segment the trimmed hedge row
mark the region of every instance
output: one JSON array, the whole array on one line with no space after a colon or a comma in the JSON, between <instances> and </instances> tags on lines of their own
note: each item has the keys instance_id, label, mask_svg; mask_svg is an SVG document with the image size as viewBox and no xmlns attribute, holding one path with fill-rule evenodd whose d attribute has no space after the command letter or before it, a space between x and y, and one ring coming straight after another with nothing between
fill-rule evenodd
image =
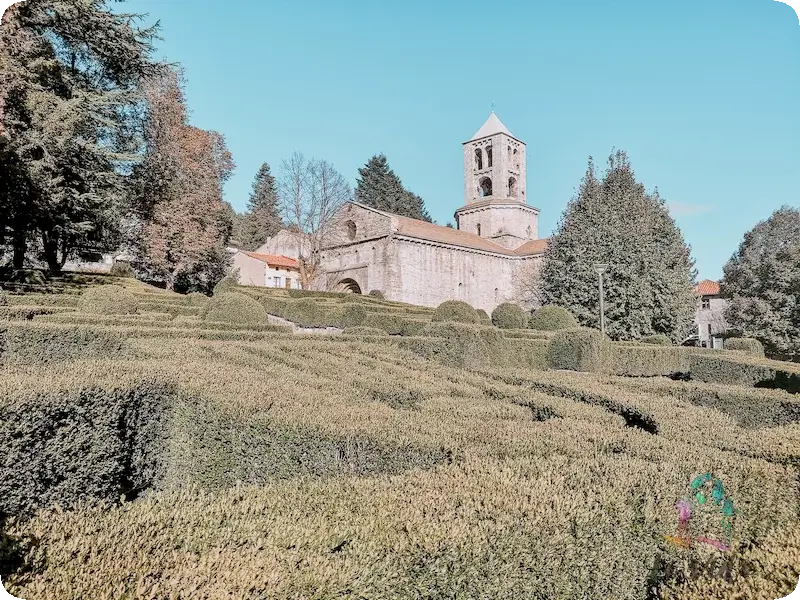
<instances>
[{"instance_id":1,"label":"trimmed hedge row","mask_svg":"<svg viewBox=\"0 0 800 600\"><path fill-rule=\"evenodd\" d=\"M729 350L743 351L760 357L764 357L764 349L762 344L758 340L751 338L727 338L724 342L724 349Z\"/></svg>"},{"instance_id":2,"label":"trimmed hedge row","mask_svg":"<svg viewBox=\"0 0 800 600\"><path fill-rule=\"evenodd\" d=\"M364 326L355 326L353 327L348 327L343 329L342 333L345 335L372 336L388 336L389 334L382 329L372 327Z\"/></svg>"},{"instance_id":3,"label":"trimmed hedge row","mask_svg":"<svg viewBox=\"0 0 800 600\"><path fill-rule=\"evenodd\" d=\"M672 345L672 340L667 336L663 334L656 334L654 335L644 336L639 340L641 343L653 345Z\"/></svg>"},{"instance_id":4,"label":"trimmed hedge row","mask_svg":"<svg viewBox=\"0 0 800 600\"><path fill-rule=\"evenodd\" d=\"M604 371L608 373L621 376L640 377L668 376L686 374L690 370L689 358L693 349L684 347L613 343L609 345Z\"/></svg>"},{"instance_id":5,"label":"trimmed hedge row","mask_svg":"<svg viewBox=\"0 0 800 600\"><path fill-rule=\"evenodd\" d=\"M267 312L259 302L247 295L237 292L223 292L215 295L207 305L202 308L201 315L204 321L235 324L244 326L249 325L264 325L267 321Z\"/></svg>"},{"instance_id":6,"label":"trimmed hedge row","mask_svg":"<svg viewBox=\"0 0 800 600\"><path fill-rule=\"evenodd\" d=\"M792 393L800 393L800 368L790 363L754 359L743 356L724 355L709 352L690 354L689 367L691 379L708 383L779 389Z\"/></svg>"},{"instance_id":7,"label":"trimmed hedge row","mask_svg":"<svg viewBox=\"0 0 800 600\"><path fill-rule=\"evenodd\" d=\"M157 481L163 472L162 443L170 406L178 393L173 385L154 379L144 379L135 383L114 388L88 387L60 391L30 392L2 399L0 429L0 513L16 516L29 516L38 508L58 504L65 508L78 501L93 500L117 501L121 495L134 497Z\"/></svg>"},{"instance_id":8,"label":"trimmed hedge row","mask_svg":"<svg viewBox=\"0 0 800 600\"><path fill-rule=\"evenodd\" d=\"M57 361L96 357L110 358L124 355L125 330L113 331L99 327L83 326L58 326L54 324L20 323L9 323L3 327L0 323L0 362L10 364L48 363Z\"/></svg>"},{"instance_id":9,"label":"trimmed hedge row","mask_svg":"<svg viewBox=\"0 0 800 600\"><path fill-rule=\"evenodd\" d=\"M74 313L75 309L71 307L59 306L36 306L10 305L8 306L0 306L0 320L31 320L35 317L66 313Z\"/></svg>"},{"instance_id":10,"label":"trimmed hedge row","mask_svg":"<svg viewBox=\"0 0 800 600\"><path fill-rule=\"evenodd\" d=\"M78 309L82 312L90 314L133 314L137 312L138 304L138 299L132 292L115 285L103 285L96 287L90 287L82 293L78 305Z\"/></svg>"},{"instance_id":11,"label":"trimmed hedge row","mask_svg":"<svg viewBox=\"0 0 800 600\"><path fill-rule=\"evenodd\" d=\"M608 360L611 343L608 337L593 329L571 329L559 332L550 340L548 348L548 363L551 368L578 371L603 371Z\"/></svg>"},{"instance_id":12,"label":"trimmed hedge row","mask_svg":"<svg viewBox=\"0 0 800 600\"><path fill-rule=\"evenodd\" d=\"M8 305L13 306L23 305L26 306L42 306L77 307L80 299L80 295L74 294L27 294L13 295L0 293L0 306ZM6 304L2 303L5 296Z\"/></svg>"}]
</instances>

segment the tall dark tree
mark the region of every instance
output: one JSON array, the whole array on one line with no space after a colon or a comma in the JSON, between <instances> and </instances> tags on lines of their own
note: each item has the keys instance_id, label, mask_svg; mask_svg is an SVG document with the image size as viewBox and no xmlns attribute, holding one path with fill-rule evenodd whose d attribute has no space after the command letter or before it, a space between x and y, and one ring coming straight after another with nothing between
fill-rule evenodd
<instances>
[{"instance_id":1,"label":"tall dark tree","mask_svg":"<svg viewBox=\"0 0 800 600\"><path fill-rule=\"evenodd\" d=\"M264 243L267 238L277 233L283 226L279 211L278 197L275 178L271 174L269 165L265 163L259 168L254 181L243 223L242 230L237 241L241 242L244 248L248 250L254 250Z\"/></svg>"},{"instance_id":2,"label":"tall dark tree","mask_svg":"<svg viewBox=\"0 0 800 600\"><path fill-rule=\"evenodd\" d=\"M606 330L613 339L635 339L652 334L664 334L679 342L691 329L696 302L693 289L695 273L690 251L658 192L649 193L638 183L625 153L618 151L609 157L609 167L602 180L598 179L591 159L577 194L569 203L555 233L548 244L540 274L542 303L563 306L574 314L583 326L599 327L599 306L598 275L594 266L597 262L608 264L605 280L605 302Z\"/></svg>"},{"instance_id":3,"label":"tall dark tree","mask_svg":"<svg viewBox=\"0 0 800 600\"><path fill-rule=\"evenodd\" d=\"M724 275L721 285L721 295L729 300L725 316L733 331L741 335L755 338L761 341L769 355L790 360L800 361L800 210L784 206L746 233L738 249L724 267Z\"/></svg>"},{"instance_id":4,"label":"tall dark tree","mask_svg":"<svg viewBox=\"0 0 800 600\"><path fill-rule=\"evenodd\" d=\"M5 137L0 168L14 171L14 180L7 183L1 212L10 207L1 239L13 241L15 261L19 265L32 239L38 240L40 251L51 269L59 269L75 249L88 246L99 250L116 244L127 173L142 145L136 112L140 103L139 84L155 68L150 58L155 30L137 28L137 15L120 14L109 9L105 0L27 0L7 10L0 33L0 58L3 74L0 83L0 129Z\"/></svg>"},{"instance_id":5,"label":"tall dark tree","mask_svg":"<svg viewBox=\"0 0 800 600\"><path fill-rule=\"evenodd\" d=\"M405 189L400 179L389 166L385 155L381 154L372 157L359 171L355 193L356 201L370 207L400 215L431 222L430 216L425 208L423 198Z\"/></svg>"}]
</instances>

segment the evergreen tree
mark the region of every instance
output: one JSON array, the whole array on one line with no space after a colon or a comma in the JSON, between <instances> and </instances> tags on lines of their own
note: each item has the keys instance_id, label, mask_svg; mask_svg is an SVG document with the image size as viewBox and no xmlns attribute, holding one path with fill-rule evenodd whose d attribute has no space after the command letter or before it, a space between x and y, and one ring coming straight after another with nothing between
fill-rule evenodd
<instances>
[{"instance_id":1,"label":"evergreen tree","mask_svg":"<svg viewBox=\"0 0 800 600\"><path fill-rule=\"evenodd\" d=\"M599 306L598 275L594 266L597 262L609 265L604 277L606 330L613 339L634 339L653 334L666 334L676 341L683 339L691 329L696 302L693 289L695 273L690 251L658 192L648 194L636 180L625 153L619 150L609 158L609 167L602 180L598 180L591 158L577 194L568 204L556 231L548 243L541 271L541 303L562 306L574 314L583 326L599 327Z\"/></svg>"},{"instance_id":2,"label":"evergreen tree","mask_svg":"<svg viewBox=\"0 0 800 600\"><path fill-rule=\"evenodd\" d=\"M773 357L800 361L800 210L784 206L746 233L738 249L724 267L724 275L721 285L721 295L729 300L725 316L732 330L739 335L756 338L763 344L766 352Z\"/></svg>"},{"instance_id":3,"label":"evergreen tree","mask_svg":"<svg viewBox=\"0 0 800 600\"><path fill-rule=\"evenodd\" d=\"M0 201L0 212L7 213L0 242L10 239L14 249L14 264L21 267L29 242L37 239L50 269L60 269L73 250L83 247L106 249L117 243L127 173L142 144L136 117L140 83L155 68L150 58L155 30L136 28L136 15L117 14L108 8L105 0L30 0L12 6L5 15L0 33L0 63L2 70L0 85L0 130L5 137L0 154L0 170L15 173Z\"/></svg>"},{"instance_id":4,"label":"evergreen tree","mask_svg":"<svg viewBox=\"0 0 800 600\"><path fill-rule=\"evenodd\" d=\"M278 197L275 179L271 174L269 164L263 163L256 175L248 204L239 241L246 250L255 250L265 242L267 238L276 234L284 226L279 214Z\"/></svg>"},{"instance_id":5,"label":"evergreen tree","mask_svg":"<svg viewBox=\"0 0 800 600\"><path fill-rule=\"evenodd\" d=\"M382 154L371 157L365 166L359 169L359 176L355 193L356 202L391 213L431 222L430 216L425 208L422 198L404 188L400 179L390 168L386 156Z\"/></svg>"}]
</instances>

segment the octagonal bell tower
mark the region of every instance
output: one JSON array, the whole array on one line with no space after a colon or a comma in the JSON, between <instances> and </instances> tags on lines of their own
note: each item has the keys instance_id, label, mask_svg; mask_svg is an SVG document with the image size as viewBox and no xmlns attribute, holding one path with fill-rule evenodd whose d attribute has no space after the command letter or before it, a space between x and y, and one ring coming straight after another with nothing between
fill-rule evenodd
<instances>
[{"instance_id":1,"label":"octagonal bell tower","mask_svg":"<svg viewBox=\"0 0 800 600\"><path fill-rule=\"evenodd\" d=\"M493 111L487 120L469 141L463 143L464 161L465 205L454 213L458 228L490 239L510 249L514 249L527 241L538 238L538 210L526 204L526 144L514 137Z\"/></svg>"}]
</instances>

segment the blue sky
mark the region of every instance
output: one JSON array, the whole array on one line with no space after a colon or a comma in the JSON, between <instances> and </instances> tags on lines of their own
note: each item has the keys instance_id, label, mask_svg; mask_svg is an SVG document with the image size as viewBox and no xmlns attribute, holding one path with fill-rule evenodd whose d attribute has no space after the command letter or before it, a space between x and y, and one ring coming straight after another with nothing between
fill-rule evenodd
<instances>
[{"instance_id":1,"label":"blue sky","mask_svg":"<svg viewBox=\"0 0 800 600\"><path fill-rule=\"evenodd\" d=\"M447 0L362 1L280 0L129 0L121 9L149 14L148 22L161 21L160 55L184 65L192 124L224 133L238 167L224 193L236 210L243 212L255 172L265 160L276 174L282 160L296 150L332 162L354 186L358 170L373 154L384 153L406 187L422 196L433 218L444 225L463 202L462 142L470 138L490 114L491 106L514 135L528 144L528 202L540 208L540 237L552 234L592 155L601 166L614 147L627 151L638 179L667 199L696 260L700 278L717 278L746 231L784 204L800 207L800 24L791 6L770 0L573 1Z\"/></svg>"}]
</instances>

